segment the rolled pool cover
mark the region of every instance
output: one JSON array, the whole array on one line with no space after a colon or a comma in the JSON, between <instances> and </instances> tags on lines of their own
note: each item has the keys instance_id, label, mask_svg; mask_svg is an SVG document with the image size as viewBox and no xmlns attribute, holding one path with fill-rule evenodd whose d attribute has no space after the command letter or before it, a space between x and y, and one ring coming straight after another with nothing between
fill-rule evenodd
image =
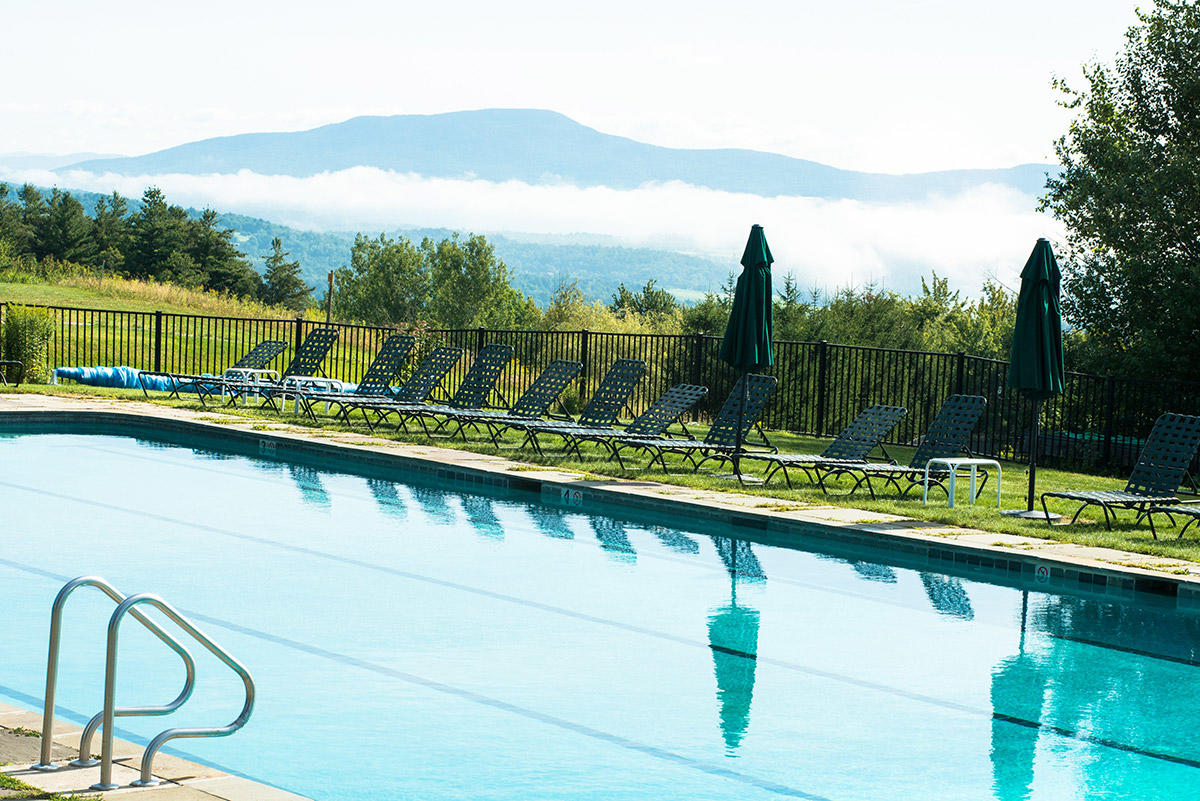
<instances>
[{"instance_id":1,"label":"rolled pool cover","mask_svg":"<svg viewBox=\"0 0 1200 801\"><path fill-rule=\"evenodd\" d=\"M143 371L129 366L108 367L97 366L93 367L56 367L55 372L56 377L68 379L84 385L121 388L142 388L139 378ZM146 390L170 392L174 385L170 378L160 375L145 375L144 384ZM180 391L195 392L195 386L185 384L180 387ZM353 391L357 385L345 384L345 391Z\"/></svg>"}]
</instances>

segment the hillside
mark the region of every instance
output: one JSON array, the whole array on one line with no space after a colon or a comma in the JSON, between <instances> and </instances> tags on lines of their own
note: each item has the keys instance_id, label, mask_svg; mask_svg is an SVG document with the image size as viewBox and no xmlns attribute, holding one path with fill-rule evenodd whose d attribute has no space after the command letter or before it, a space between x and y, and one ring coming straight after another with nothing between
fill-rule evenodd
<instances>
[{"instance_id":1,"label":"hillside","mask_svg":"<svg viewBox=\"0 0 1200 801\"><path fill-rule=\"evenodd\" d=\"M363 166L432 177L477 178L499 182L514 180L532 184L559 183L629 189L651 182L678 181L714 189L767 196L788 195L887 202L914 200L934 194L949 194L986 183L1004 184L1031 195L1040 191L1050 166L1030 164L995 170L962 170L900 175L858 172L777 154L743 149L683 149L662 147L600 132L551 111L526 109L487 109L429 115L365 116L304 131L244 134L196 141L141 156L80 161L70 168L127 175L234 173L242 169L262 174L305 176Z\"/></svg>"},{"instance_id":2,"label":"hillside","mask_svg":"<svg viewBox=\"0 0 1200 801\"><path fill-rule=\"evenodd\" d=\"M546 244L537 240L487 233L498 254L513 271L513 285L544 306L562 280L575 280L586 297L607 301L622 282L639 288L652 278L661 286L689 299L698 293L718 287L731 271L739 268L735 261L726 266L704 258L667 251L600 244L597 238L579 237L579 243ZM273 237L279 237L292 258L300 262L305 280L323 294L327 272L348 263L354 232L321 232L300 230L259 218L228 212L220 214L220 225L234 230L238 247L260 272ZM418 240L427 237L442 239L455 233L449 229L397 229L386 233ZM90 211L101 195L86 191L68 190ZM140 202L130 197L130 207L136 209ZM189 209L191 216L198 217L201 210ZM366 231L368 235L377 236L380 231ZM9 185L14 194L19 187Z\"/></svg>"}]
</instances>

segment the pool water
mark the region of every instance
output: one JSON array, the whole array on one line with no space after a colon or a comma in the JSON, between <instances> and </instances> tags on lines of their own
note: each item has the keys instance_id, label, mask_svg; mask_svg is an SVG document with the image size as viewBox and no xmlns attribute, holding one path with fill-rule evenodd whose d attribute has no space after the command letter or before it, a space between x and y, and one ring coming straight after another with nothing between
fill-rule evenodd
<instances>
[{"instance_id":1,"label":"pool water","mask_svg":"<svg viewBox=\"0 0 1200 801\"><path fill-rule=\"evenodd\" d=\"M125 437L0 434L0 606L4 611L0 699L37 709L42 695L50 603L61 584L75 575L101 574L125 592L157 592L183 611L249 668L258 686L257 708L247 728L225 739L177 740L175 752L318 799L901 799L1177 799L1191 797L1200 779L1199 624L1174 608L1034 591L829 553L752 544L702 524L551 506L530 495L481 494L416 481L398 482ZM94 591L80 590L67 608L59 696L61 716L83 721L101 707L104 629L113 604ZM227 724L241 707L240 681L197 646L198 688L188 705L170 718L120 720L120 734L143 741L167 726ZM134 624L123 631L117 705L166 703L183 679L177 657Z\"/></svg>"}]
</instances>

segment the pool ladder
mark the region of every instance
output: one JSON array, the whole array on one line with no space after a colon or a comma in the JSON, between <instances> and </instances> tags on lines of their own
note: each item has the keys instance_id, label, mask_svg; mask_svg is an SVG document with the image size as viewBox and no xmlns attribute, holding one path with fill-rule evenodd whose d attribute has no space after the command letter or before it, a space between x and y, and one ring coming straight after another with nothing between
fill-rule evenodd
<instances>
[{"instance_id":1,"label":"pool ladder","mask_svg":"<svg viewBox=\"0 0 1200 801\"><path fill-rule=\"evenodd\" d=\"M153 606L235 672L244 681L245 702L237 718L227 726L206 728L175 728L165 730L151 739L142 756L140 778L132 782L132 786L151 786L161 782L152 776L152 763L159 749L170 739L228 736L244 726L252 713L255 697L255 688L252 677L242 665L159 596L151 594L125 595L104 579L94 576L83 576L68 582L59 592L52 607L40 760L34 769L47 771L59 769L51 760L55 699L60 641L62 611L69 596L78 588L88 586L98 588L118 605L108 622L104 698L104 709L89 720L81 735L78 759L69 764L84 767L98 764L91 754L91 742L96 729L102 727L101 766L100 782L90 788L97 791L113 791L119 786L112 782L114 723L116 717L168 715L184 705L193 692L195 681L194 659L185 647L136 607ZM186 673L184 685L178 696L166 705L115 708L115 687L119 626L126 615L130 615L181 657Z\"/></svg>"}]
</instances>

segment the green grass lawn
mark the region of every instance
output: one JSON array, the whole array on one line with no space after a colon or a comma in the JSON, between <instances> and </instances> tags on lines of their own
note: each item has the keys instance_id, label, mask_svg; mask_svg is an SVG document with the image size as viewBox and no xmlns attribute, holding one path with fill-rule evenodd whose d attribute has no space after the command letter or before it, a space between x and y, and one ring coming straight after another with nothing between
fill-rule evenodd
<instances>
[{"instance_id":1,"label":"green grass lawn","mask_svg":"<svg viewBox=\"0 0 1200 801\"><path fill-rule=\"evenodd\" d=\"M790 491L779 476L768 486L748 485L740 489L736 481L714 475L654 470L627 471L606 460L606 453L598 448L584 446L585 459L540 457L530 449L498 451L490 442L476 438L469 442L427 438L423 434L395 432L389 427L377 431L376 436L414 444L448 447L503 456L531 464L541 464L594 476L646 480L719 491L737 491L776 500L782 505L833 505L905 516L931 522L1058 541L1114 548L1200 562L1200 538L1177 539L1165 518L1159 526L1160 540L1153 539L1148 525L1133 527L1134 513L1124 513L1112 531L1106 530L1099 510L1085 512L1077 524L1051 526L1042 521L1023 520L1001 515L994 505L996 496L990 482L976 505L969 505L966 477L959 480L956 509L946 508L944 496L931 492L931 504L922 505L919 487L905 500L883 494L874 501L863 490L853 496L838 495L851 485L844 480L832 487L835 494L823 495L819 489L799 484ZM1038 472L1038 491L1073 489L1123 489L1124 479L1042 468ZM25 386L7 391L104 397L143 401L141 391L63 385L59 386ZM1024 508L1028 469L1021 464L1003 463L1002 509ZM345 431L346 425L326 419L315 425L289 413L282 418L267 409L239 407L221 410L242 417L260 419L265 423L283 421L319 429ZM819 452L828 441L773 430L769 435L782 452ZM889 455L903 463L911 456L912 448L888 446ZM198 402L156 399L155 403L199 409ZM1051 510L1073 515L1075 505L1060 502L1051 504ZM746 470L761 476L764 463L746 461ZM519 434L508 432L502 445L515 446L520 442ZM688 424L692 432L703 437L705 426ZM353 429L366 434L364 425Z\"/></svg>"}]
</instances>

